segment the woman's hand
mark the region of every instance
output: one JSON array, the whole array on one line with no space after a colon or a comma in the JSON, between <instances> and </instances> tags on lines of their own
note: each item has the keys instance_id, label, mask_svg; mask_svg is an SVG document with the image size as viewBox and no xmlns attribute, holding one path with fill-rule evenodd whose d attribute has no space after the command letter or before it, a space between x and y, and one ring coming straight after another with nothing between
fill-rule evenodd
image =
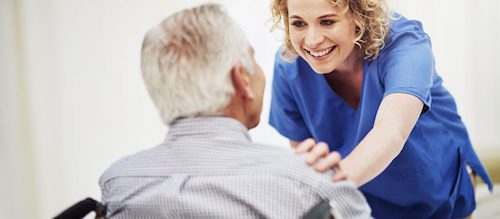
<instances>
[{"instance_id":1,"label":"woman's hand","mask_svg":"<svg viewBox=\"0 0 500 219\"><path fill-rule=\"evenodd\" d=\"M306 156L305 162L309 165L313 166L317 172L322 173L330 169L334 169L335 173L332 177L333 181L343 180L347 179L347 175L342 172L340 166L341 157L339 153L335 151L330 153L329 149L327 144L323 142L317 142L310 138L309 138L298 144L294 148L295 153L298 154L308 153Z\"/></svg>"}]
</instances>

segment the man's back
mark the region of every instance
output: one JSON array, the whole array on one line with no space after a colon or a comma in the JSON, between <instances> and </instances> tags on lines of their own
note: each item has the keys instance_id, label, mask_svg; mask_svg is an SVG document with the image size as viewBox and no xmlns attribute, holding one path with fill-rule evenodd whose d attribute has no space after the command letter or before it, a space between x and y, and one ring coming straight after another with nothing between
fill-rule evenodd
<instances>
[{"instance_id":1,"label":"man's back","mask_svg":"<svg viewBox=\"0 0 500 219\"><path fill-rule=\"evenodd\" d=\"M332 207L342 216L348 218L367 218L371 213L363 196L348 182L333 183L327 176L318 174L310 167L305 164L302 158L295 156L291 150L261 145L252 143L245 127L236 120L222 117L201 117L198 118L181 119L171 125L165 142L156 147L122 159L111 166L103 175L100 180L103 195L102 200L108 207L108 216L135 218L296 218L302 216L314 206L321 202L331 200Z\"/></svg>"}]
</instances>

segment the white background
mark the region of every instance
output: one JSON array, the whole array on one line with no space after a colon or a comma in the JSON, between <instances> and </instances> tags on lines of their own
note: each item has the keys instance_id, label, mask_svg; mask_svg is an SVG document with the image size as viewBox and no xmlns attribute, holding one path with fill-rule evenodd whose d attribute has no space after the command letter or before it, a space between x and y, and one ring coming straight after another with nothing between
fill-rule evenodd
<instances>
[{"instance_id":1,"label":"white background","mask_svg":"<svg viewBox=\"0 0 500 219\"><path fill-rule=\"evenodd\" d=\"M88 196L99 199L98 177L114 161L122 156L152 147L162 141L167 129L163 126L142 82L139 65L139 53L143 35L149 28L173 12L205 1L148 0L144 1L120 0L0 0L0 218L50 218L75 202ZM500 2L493 0L466 1L462 0L416 0L400 1L394 0L389 3L405 16L421 20L432 39L438 71L444 79L444 85L454 94L477 151L499 146L500 100L499 72L500 64ZM246 33L249 40L256 50L256 58L265 72L268 81L261 123L251 134L255 141L285 147L288 142L267 124L274 53L281 43L281 32L270 33L271 19L268 0L220 0L215 2L223 3Z\"/></svg>"}]
</instances>

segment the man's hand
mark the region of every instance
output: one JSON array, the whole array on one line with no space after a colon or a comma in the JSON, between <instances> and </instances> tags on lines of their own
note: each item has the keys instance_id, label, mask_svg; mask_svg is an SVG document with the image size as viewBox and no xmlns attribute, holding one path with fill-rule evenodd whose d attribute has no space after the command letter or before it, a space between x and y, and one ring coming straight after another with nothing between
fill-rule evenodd
<instances>
[{"instance_id":1,"label":"man's hand","mask_svg":"<svg viewBox=\"0 0 500 219\"><path fill-rule=\"evenodd\" d=\"M330 169L334 169L336 173L332 177L333 181L343 180L347 179L347 175L342 173L340 166L341 157L339 153L335 151L330 153L329 149L327 144L323 142L317 142L311 138L309 138L298 144L294 148L295 153L298 154L308 153L306 156L305 162L309 165L314 166L315 170L322 173Z\"/></svg>"}]
</instances>

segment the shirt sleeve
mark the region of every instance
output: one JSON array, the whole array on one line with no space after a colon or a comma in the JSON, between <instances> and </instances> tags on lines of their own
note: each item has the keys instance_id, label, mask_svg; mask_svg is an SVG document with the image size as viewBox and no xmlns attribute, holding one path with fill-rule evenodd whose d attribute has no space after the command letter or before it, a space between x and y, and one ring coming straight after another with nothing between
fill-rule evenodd
<instances>
[{"instance_id":1,"label":"shirt sleeve","mask_svg":"<svg viewBox=\"0 0 500 219\"><path fill-rule=\"evenodd\" d=\"M384 96L394 93L401 93L413 95L421 100L424 104L422 114L431 108L431 88L433 84L434 66L434 58L429 37L420 28L416 28L411 31L407 30L401 33L396 33L394 39L388 46L384 55L381 55L381 78L385 87Z\"/></svg>"},{"instance_id":2,"label":"shirt sleeve","mask_svg":"<svg viewBox=\"0 0 500 219\"><path fill-rule=\"evenodd\" d=\"M275 59L274 71L272 85L272 92L270 112L269 120L269 124L275 128L279 133L291 140L296 141L301 141L311 136L305 123L298 107L288 80L287 81L286 75L290 71L296 71L296 68L288 67L287 69L286 65L292 66L294 64L285 62L281 57L281 48L277 53Z\"/></svg>"}]
</instances>

